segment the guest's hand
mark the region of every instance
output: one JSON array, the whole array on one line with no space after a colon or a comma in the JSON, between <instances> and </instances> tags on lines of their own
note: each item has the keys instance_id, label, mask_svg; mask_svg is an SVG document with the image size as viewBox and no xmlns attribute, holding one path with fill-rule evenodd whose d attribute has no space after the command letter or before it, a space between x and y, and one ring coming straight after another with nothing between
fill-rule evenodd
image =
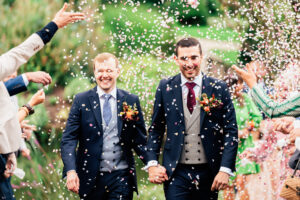
<instances>
[{"instance_id":1,"label":"guest's hand","mask_svg":"<svg viewBox=\"0 0 300 200\"><path fill-rule=\"evenodd\" d=\"M75 170L70 170L72 171L68 171L67 174L67 186L68 190L69 190L78 194L79 190L79 179L77 174Z\"/></svg>"},{"instance_id":2,"label":"guest's hand","mask_svg":"<svg viewBox=\"0 0 300 200\"><path fill-rule=\"evenodd\" d=\"M31 107L33 107L39 104L44 102L45 100L45 94L42 88L41 90L40 90L34 94L28 103Z\"/></svg>"},{"instance_id":3,"label":"guest's hand","mask_svg":"<svg viewBox=\"0 0 300 200\"><path fill-rule=\"evenodd\" d=\"M30 121L26 120L23 120L21 123L21 127L23 132L22 133L22 137L26 139L27 140L29 140L31 136L33 131L36 131L36 127L35 125L31 125L27 123Z\"/></svg>"},{"instance_id":4,"label":"guest's hand","mask_svg":"<svg viewBox=\"0 0 300 200\"><path fill-rule=\"evenodd\" d=\"M35 72L29 72L25 73L26 76L29 82L40 83L44 85L48 85L51 84L52 80L51 76L47 73L42 71L37 71Z\"/></svg>"},{"instance_id":5,"label":"guest's hand","mask_svg":"<svg viewBox=\"0 0 300 200\"><path fill-rule=\"evenodd\" d=\"M246 128L243 129L238 131L238 137L241 138L247 138L248 137L250 133L248 129Z\"/></svg>"},{"instance_id":6,"label":"guest's hand","mask_svg":"<svg viewBox=\"0 0 300 200\"><path fill-rule=\"evenodd\" d=\"M4 172L4 176L5 178L9 178L13 173L17 166L17 161L14 153L10 153L8 156L6 164L6 170Z\"/></svg>"},{"instance_id":7,"label":"guest's hand","mask_svg":"<svg viewBox=\"0 0 300 200\"><path fill-rule=\"evenodd\" d=\"M300 137L300 128L297 128L293 129L290 133L289 138L291 143L295 143L296 138L299 137Z\"/></svg>"},{"instance_id":8,"label":"guest's hand","mask_svg":"<svg viewBox=\"0 0 300 200\"><path fill-rule=\"evenodd\" d=\"M212 185L211 190L212 191L219 190L217 191L223 190L227 187L228 187L229 178L229 174L225 173L226 172L219 171L214 180Z\"/></svg>"},{"instance_id":9,"label":"guest's hand","mask_svg":"<svg viewBox=\"0 0 300 200\"><path fill-rule=\"evenodd\" d=\"M65 3L62 9L56 13L56 14L53 20L52 21L59 27L57 28L61 28L67 25L76 21L83 20L85 19L85 17L84 13L78 13L66 12L68 5L69 4Z\"/></svg>"},{"instance_id":10,"label":"guest's hand","mask_svg":"<svg viewBox=\"0 0 300 200\"><path fill-rule=\"evenodd\" d=\"M22 156L29 159L30 157L30 150L27 148L23 149L21 151Z\"/></svg>"},{"instance_id":11,"label":"guest's hand","mask_svg":"<svg viewBox=\"0 0 300 200\"><path fill-rule=\"evenodd\" d=\"M159 166L153 166L149 167L148 171L149 177L149 181L152 183L156 184L160 184L167 180L168 180L168 176L167 175L166 170L163 166L157 165Z\"/></svg>"},{"instance_id":12,"label":"guest's hand","mask_svg":"<svg viewBox=\"0 0 300 200\"><path fill-rule=\"evenodd\" d=\"M249 87L251 90L257 83L257 78L254 72L249 64L246 64L246 67L247 71L240 68L234 65L232 67L236 72L246 83Z\"/></svg>"},{"instance_id":13,"label":"guest's hand","mask_svg":"<svg viewBox=\"0 0 300 200\"><path fill-rule=\"evenodd\" d=\"M294 125L293 124L295 120L295 118L293 117L281 117L283 118L279 118L273 119L274 125L274 131L278 131L284 133L284 134L288 134L294 129Z\"/></svg>"}]
</instances>

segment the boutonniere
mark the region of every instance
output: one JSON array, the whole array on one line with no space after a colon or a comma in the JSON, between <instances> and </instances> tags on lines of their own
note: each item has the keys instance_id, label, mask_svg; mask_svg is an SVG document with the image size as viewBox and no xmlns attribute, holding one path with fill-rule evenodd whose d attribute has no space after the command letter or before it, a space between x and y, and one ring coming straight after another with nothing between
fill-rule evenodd
<instances>
[{"instance_id":1,"label":"boutonniere","mask_svg":"<svg viewBox=\"0 0 300 200\"><path fill-rule=\"evenodd\" d=\"M203 93L201 99L198 97L196 98L200 105L207 114L211 114L211 109L217 108L221 108L223 105L222 101L217 99L216 99L214 94L211 95L213 96L209 98L206 93Z\"/></svg>"},{"instance_id":2,"label":"boutonniere","mask_svg":"<svg viewBox=\"0 0 300 200\"><path fill-rule=\"evenodd\" d=\"M136 121L140 118L138 118L138 113L140 112L138 112L136 104L135 104L132 106L127 104L127 102L123 102L123 110L124 111L120 112L120 116L121 116L123 120L130 121Z\"/></svg>"}]
</instances>

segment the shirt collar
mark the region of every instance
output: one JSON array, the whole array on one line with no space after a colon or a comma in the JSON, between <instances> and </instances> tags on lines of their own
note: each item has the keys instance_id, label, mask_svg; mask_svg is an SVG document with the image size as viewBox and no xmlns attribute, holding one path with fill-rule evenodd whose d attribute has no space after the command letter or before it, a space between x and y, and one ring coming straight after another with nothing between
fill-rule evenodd
<instances>
[{"instance_id":1,"label":"shirt collar","mask_svg":"<svg viewBox=\"0 0 300 200\"><path fill-rule=\"evenodd\" d=\"M115 99L117 99L117 88L115 87L109 94ZM97 91L100 98L101 98L103 94L107 94L98 86L97 87Z\"/></svg>"},{"instance_id":2,"label":"shirt collar","mask_svg":"<svg viewBox=\"0 0 300 200\"><path fill-rule=\"evenodd\" d=\"M197 75L193 81L188 81L190 80L186 79L182 73L180 73L181 75L181 86L185 85L187 81L188 82L192 82L196 83L196 86L197 84L200 88L202 84L202 73L200 72L198 76Z\"/></svg>"}]
</instances>

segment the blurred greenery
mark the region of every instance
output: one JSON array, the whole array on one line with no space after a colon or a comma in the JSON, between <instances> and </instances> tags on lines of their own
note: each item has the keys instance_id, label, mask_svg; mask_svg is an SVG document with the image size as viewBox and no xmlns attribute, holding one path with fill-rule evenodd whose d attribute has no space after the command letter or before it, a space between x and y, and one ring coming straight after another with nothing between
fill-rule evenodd
<instances>
[{"instance_id":1,"label":"blurred greenery","mask_svg":"<svg viewBox=\"0 0 300 200\"><path fill-rule=\"evenodd\" d=\"M144 53L159 54L164 54L162 53L171 54L173 51L173 46L175 42L174 31L172 23L164 23L164 17L159 13L157 9L145 4L137 6L135 4L123 6L119 6L117 3L113 5L107 5L103 11L105 22L105 30L108 34L112 35L110 43L110 46L114 48L118 56L126 54L137 55ZM110 11L114 10L114 12Z\"/></svg>"}]
</instances>

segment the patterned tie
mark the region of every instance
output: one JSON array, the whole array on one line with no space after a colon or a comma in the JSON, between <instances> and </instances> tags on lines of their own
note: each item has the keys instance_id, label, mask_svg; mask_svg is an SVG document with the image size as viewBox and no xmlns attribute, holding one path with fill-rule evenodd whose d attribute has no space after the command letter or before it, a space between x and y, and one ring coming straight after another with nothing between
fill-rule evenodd
<instances>
[{"instance_id":1,"label":"patterned tie","mask_svg":"<svg viewBox=\"0 0 300 200\"><path fill-rule=\"evenodd\" d=\"M187 101L187 107L190 112L191 115L193 112L194 107L196 104L196 102L195 93L193 89L196 84L197 83L191 82L186 82L186 87L187 85L189 92L188 90Z\"/></svg>"},{"instance_id":2,"label":"patterned tie","mask_svg":"<svg viewBox=\"0 0 300 200\"><path fill-rule=\"evenodd\" d=\"M110 99L112 95L108 94L103 94L105 95L101 96L105 98L105 101L103 105L103 117L106 124L107 127L112 117L111 104L110 106L109 99Z\"/></svg>"}]
</instances>

